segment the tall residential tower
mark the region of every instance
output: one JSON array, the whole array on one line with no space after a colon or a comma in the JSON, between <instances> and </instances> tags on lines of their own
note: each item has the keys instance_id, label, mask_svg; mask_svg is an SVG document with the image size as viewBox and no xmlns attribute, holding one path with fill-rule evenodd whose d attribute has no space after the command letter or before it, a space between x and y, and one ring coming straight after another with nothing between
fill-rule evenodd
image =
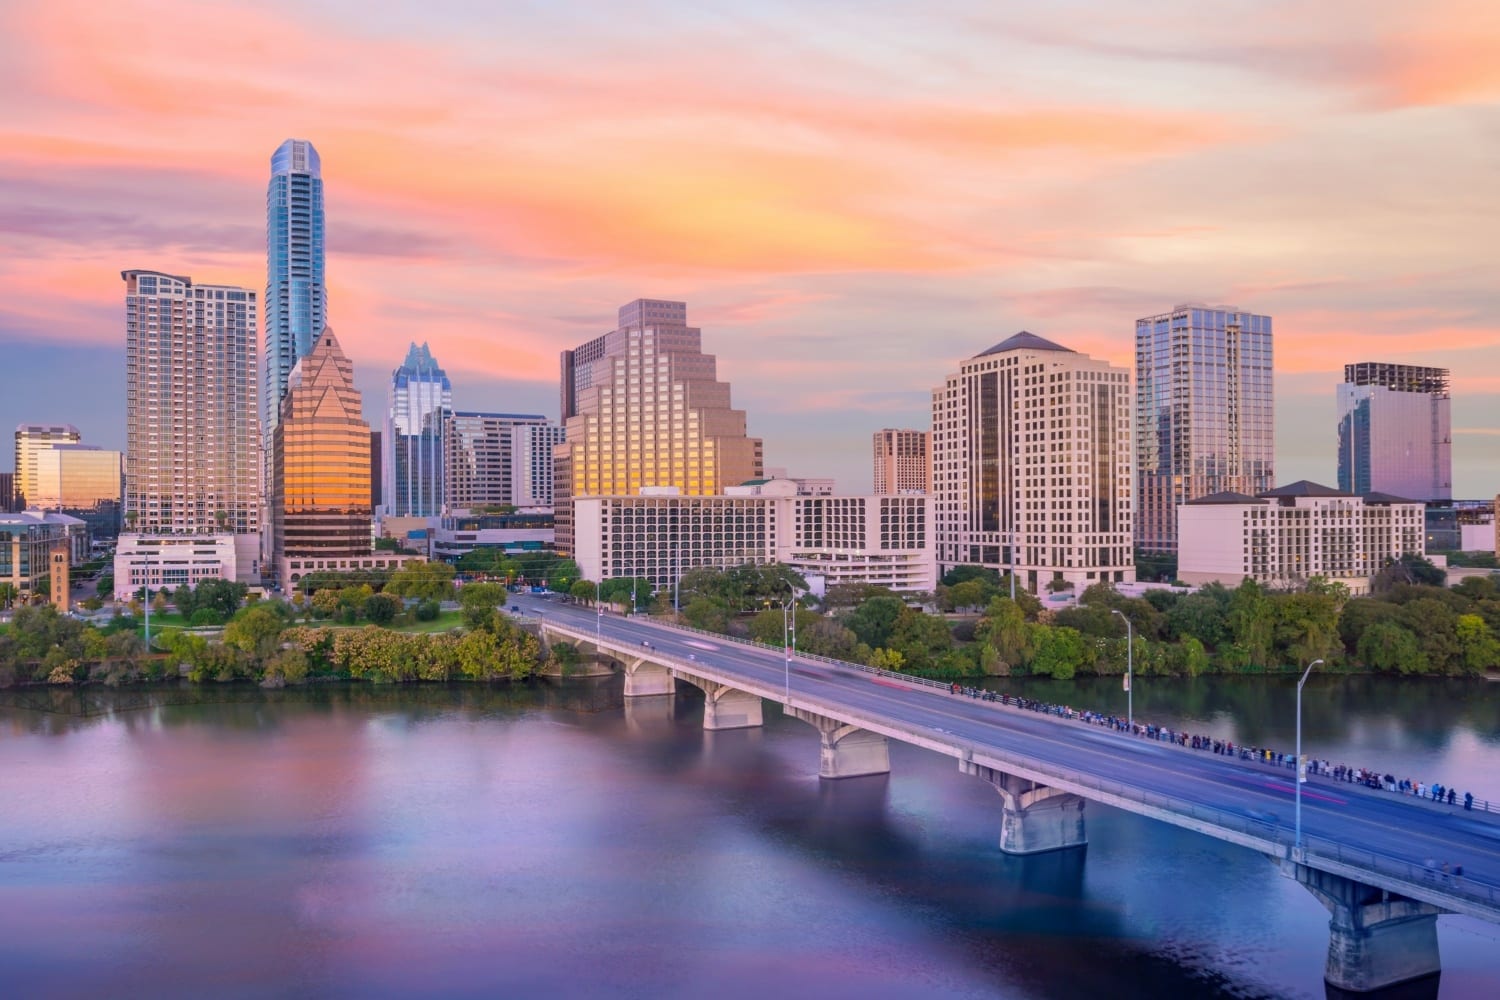
<instances>
[{"instance_id":1,"label":"tall residential tower","mask_svg":"<svg viewBox=\"0 0 1500 1000\"><path fill-rule=\"evenodd\" d=\"M1419 501L1452 500L1452 453L1449 370L1415 365L1365 362L1345 365L1343 382L1337 388L1339 420L1338 489L1358 495L1376 492Z\"/></svg>"},{"instance_id":2,"label":"tall residential tower","mask_svg":"<svg viewBox=\"0 0 1500 1000\"><path fill-rule=\"evenodd\" d=\"M194 284L190 278L144 270L122 271L126 287L127 438L124 513L130 531L152 534L259 534L261 442L257 424L256 292L232 286Z\"/></svg>"},{"instance_id":3,"label":"tall residential tower","mask_svg":"<svg viewBox=\"0 0 1500 1000\"><path fill-rule=\"evenodd\" d=\"M382 434L382 511L388 515L425 517L441 515L444 504L444 422L452 410L452 386L445 372L434 359L427 344L412 344L402 365L392 372L389 409Z\"/></svg>"},{"instance_id":4,"label":"tall residential tower","mask_svg":"<svg viewBox=\"0 0 1500 1000\"><path fill-rule=\"evenodd\" d=\"M960 564L978 564L1015 575L1033 593L1055 582L1072 584L1080 591L1093 582L1134 582L1131 530L1133 521L1129 373L1024 331L967 360L933 392L932 487L939 571Z\"/></svg>"},{"instance_id":5,"label":"tall residential tower","mask_svg":"<svg viewBox=\"0 0 1500 1000\"><path fill-rule=\"evenodd\" d=\"M572 497L637 495L643 487L675 486L685 495L714 495L763 473L761 439L748 437L745 412L730 407L730 384L717 380L715 356L702 353L701 330L686 325L686 303L641 299L620 307L617 329L561 355L561 400L567 440L556 447L555 503L558 550L572 551Z\"/></svg>"},{"instance_id":6,"label":"tall residential tower","mask_svg":"<svg viewBox=\"0 0 1500 1000\"><path fill-rule=\"evenodd\" d=\"M1137 372L1135 445L1138 482L1135 544L1144 552L1176 553L1178 507L1187 501L1223 491L1255 496L1272 486L1274 445L1271 317L1244 312L1234 307L1209 307L1195 304L1178 306L1170 312L1136 321Z\"/></svg>"},{"instance_id":7,"label":"tall residential tower","mask_svg":"<svg viewBox=\"0 0 1500 1000\"><path fill-rule=\"evenodd\" d=\"M308 354L327 322L325 275L325 233L323 187L319 154L309 141L289 138L273 153L267 195L267 280L264 304L265 313L261 423L269 455L269 443L279 417L280 400L286 390L288 375L298 359Z\"/></svg>"}]
</instances>

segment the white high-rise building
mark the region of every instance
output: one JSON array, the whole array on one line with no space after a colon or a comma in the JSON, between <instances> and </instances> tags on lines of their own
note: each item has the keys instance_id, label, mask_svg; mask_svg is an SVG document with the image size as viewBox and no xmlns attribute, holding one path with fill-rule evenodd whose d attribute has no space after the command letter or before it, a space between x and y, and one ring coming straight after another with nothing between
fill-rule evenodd
<instances>
[{"instance_id":1,"label":"white high-rise building","mask_svg":"<svg viewBox=\"0 0 1500 1000\"><path fill-rule=\"evenodd\" d=\"M127 436L124 513L131 531L154 534L259 533L260 436L258 427L257 302L254 290L231 286L193 284L190 278L143 270L122 271L126 286Z\"/></svg>"},{"instance_id":2,"label":"white high-rise building","mask_svg":"<svg viewBox=\"0 0 1500 1000\"><path fill-rule=\"evenodd\" d=\"M967 360L933 392L932 481L938 564L943 570L959 564L979 564L1005 573L1014 570L1025 587L1034 592L1057 581L1080 589L1096 582L1134 582L1130 373L1024 331Z\"/></svg>"},{"instance_id":3,"label":"white high-rise building","mask_svg":"<svg viewBox=\"0 0 1500 1000\"><path fill-rule=\"evenodd\" d=\"M426 342L419 347L413 342L404 361L392 374L390 402L382 436L382 505L385 515L429 517L441 515L445 494L444 423L452 411L452 385L444 370L437 364Z\"/></svg>"}]
</instances>

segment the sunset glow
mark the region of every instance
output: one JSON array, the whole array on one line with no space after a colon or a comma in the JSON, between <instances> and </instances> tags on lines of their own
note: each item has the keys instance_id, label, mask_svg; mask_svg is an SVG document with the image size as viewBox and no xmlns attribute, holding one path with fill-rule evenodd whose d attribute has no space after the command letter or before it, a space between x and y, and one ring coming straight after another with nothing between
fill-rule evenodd
<instances>
[{"instance_id":1,"label":"sunset glow","mask_svg":"<svg viewBox=\"0 0 1500 1000\"><path fill-rule=\"evenodd\" d=\"M384 405L375 387L414 340L430 342L464 408L556 411L557 351L611 328L616 306L640 295L684 300L772 464L867 489L869 434L881 426L926 426L930 388L961 360L1024 328L1118 364L1133 365L1134 320L1184 301L1226 302L1275 317L1279 479L1333 480L1334 386L1344 362L1382 359L1453 367L1456 496L1492 496L1500 407L1500 306L1493 245L1500 77L1500 6L1481 0L1176 3L1064 2L1042 5L725 3L484 5L448 0L377 7L349 0L226 2L8 0L0 19L0 342L42 374L0 399L0 422L71 421L95 444L122 445L123 377L87 387L69 383L71 351L123 351L121 268L149 268L260 288L265 284L265 189L269 154L291 135L317 144L327 191L329 319L359 369L367 416Z\"/></svg>"}]
</instances>

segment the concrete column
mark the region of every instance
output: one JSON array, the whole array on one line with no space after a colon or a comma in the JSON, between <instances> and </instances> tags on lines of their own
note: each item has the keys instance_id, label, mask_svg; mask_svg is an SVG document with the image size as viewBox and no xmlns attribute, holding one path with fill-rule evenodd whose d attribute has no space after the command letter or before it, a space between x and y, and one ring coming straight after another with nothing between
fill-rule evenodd
<instances>
[{"instance_id":1,"label":"concrete column","mask_svg":"<svg viewBox=\"0 0 1500 1000\"><path fill-rule=\"evenodd\" d=\"M622 658L625 670L624 696L628 698L668 695L675 693L675 681L669 669L663 665L638 657L629 656Z\"/></svg>"},{"instance_id":2,"label":"concrete column","mask_svg":"<svg viewBox=\"0 0 1500 1000\"><path fill-rule=\"evenodd\" d=\"M820 732L821 744L819 776L826 779L832 779L889 773L890 767L887 737L794 707L787 710L788 715L813 725Z\"/></svg>"},{"instance_id":3,"label":"concrete column","mask_svg":"<svg viewBox=\"0 0 1500 1000\"><path fill-rule=\"evenodd\" d=\"M1087 846L1084 816L1085 800L1075 795L966 760L960 760L961 771L989 782L1001 796L1003 805L1002 829L999 846L1003 852L1015 855L1026 855Z\"/></svg>"},{"instance_id":4,"label":"concrete column","mask_svg":"<svg viewBox=\"0 0 1500 1000\"><path fill-rule=\"evenodd\" d=\"M1364 993L1440 974L1440 960L1436 928L1436 916L1444 911L1434 906L1397 895L1386 890L1285 860L1281 870L1307 888L1330 912L1330 936L1325 978L1328 985L1347 992Z\"/></svg>"},{"instance_id":5,"label":"concrete column","mask_svg":"<svg viewBox=\"0 0 1500 1000\"><path fill-rule=\"evenodd\" d=\"M705 697L703 729L708 730L717 730L759 727L763 725L762 701L760 697L725 685L708 682L693 682L704 690Z\"/></svg>"}]
</instances>

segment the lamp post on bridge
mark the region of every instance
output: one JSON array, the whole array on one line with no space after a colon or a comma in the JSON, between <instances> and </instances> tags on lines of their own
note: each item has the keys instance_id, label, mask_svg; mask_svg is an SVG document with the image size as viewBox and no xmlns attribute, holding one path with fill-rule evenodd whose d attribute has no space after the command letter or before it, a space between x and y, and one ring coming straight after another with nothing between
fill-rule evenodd
<instances>
[{"instance_id":1,"label":"lamp post on bridge","mask_svg":"<svg viewBox=\"0 0 1500 1000\"><path fill-rule=\"evenodd\" d=\"M1323 659L1319 658L1312 661L1305 670L1297 685L1296 698L1296 734L1294 787L1295 795L1294 860L1300 860L1302 853L1301 812L1301 786L1305 779L1302 757L1302 693L1304 684L1314 667L1324 663Z\"/></svg>"},{"instance_id":2,"label":"lamp post on bridge","mask_svg":"<svg viewBox=\"0 0 1500 1000\"><path fill-rule=\"evenodd\" d=\"M601 596L602 584L596 581L596 653L600 650L602 643L602 620L604 611Z\"/></svg>"},{"instance_id":3,"label":"lamp post on bridge","mask_svg":"<svg viewBox=\"0 0 1500 1000\"><path fill-rule=\"evenodd\" d=\"M1127 722L1129 729L1133 734L1133 626L1130 618L1118 609L1111 608L1111 613L1121 617L1127 628L1127 673L1126 682L1127 704Z\"/></svg>"},{"instance_id":4,"label":"lamp post on bridge","mask_svg":"<svg viewBox=\"0 0 1500 1000\"><path fill-rule=\"evenodd\" d=\"M795 616L796 596L795 587L789 582L790 599L781 605L784 615L783 629L785 678L784 687L784 697L788 705L790 700L790 665L792 652L795 645Z\"/></svg>"}]
</instances>

